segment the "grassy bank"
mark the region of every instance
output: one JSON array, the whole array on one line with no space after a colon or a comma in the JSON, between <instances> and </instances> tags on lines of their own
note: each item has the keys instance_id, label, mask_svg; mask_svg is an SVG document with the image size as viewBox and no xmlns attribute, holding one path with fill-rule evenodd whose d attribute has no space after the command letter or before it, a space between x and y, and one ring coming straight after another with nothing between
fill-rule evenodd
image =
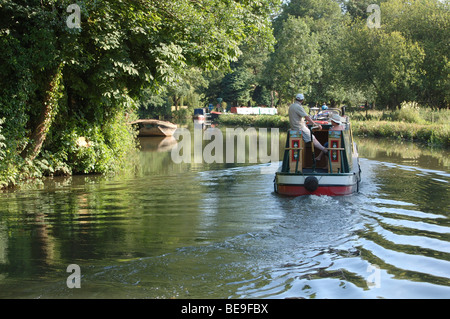
<instances>
[{"instance_id":1,"label":"grassy bank","mask_svg":"<svg viewBox=\"0 0 450 319\"><path fill-rule=\"evenodd\" d=\"M237 115L229 113L223 114L219 117L219 124L226 126L249 127L249 126L260 127L272 128L289 129L289 120L287 116L275 115Z\"/></svg>"},{"instance_id":2,"label":"grassy bank","mask_svg":"<svg viewBox=\"0 0 450 319\"><path fill-rule=\"evenodd\" d=\"M352 125L354 134L362 136L379 137L386 137L407 140L417 142L421 142L433 145L445 147L450 147L450 132L449 125L435 124L419 124L394 121L377 121L371 120L369 121L352 121Z\"/></svg>"},{"instance_id":3,"label":"grassy bank","mask_svg":"<svg viewBox=\"0 0 450 319\"><path fill-rule=\"evenodd\" d=\"M408 140L416 142L420 142L443 147L450 148L450 110L437 110L421 109L414 105L406 104L400 110L392 111L383 111L371 110L367 112L363 110L355 110L347 112L351 120L353 131L355 135L363 136L391 138ZM219 123L226 126L233 126L246 127L250 126L261 127L276 127L285 130L289 129L289 121L287 115L245 115L223 114L219 119Z\"/></svg>"}]
</instances>

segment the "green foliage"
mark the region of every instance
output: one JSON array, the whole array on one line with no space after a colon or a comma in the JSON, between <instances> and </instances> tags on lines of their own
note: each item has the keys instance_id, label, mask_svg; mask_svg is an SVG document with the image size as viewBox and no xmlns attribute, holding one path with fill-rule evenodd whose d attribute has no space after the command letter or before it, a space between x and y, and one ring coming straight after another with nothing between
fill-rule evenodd
<instances>
[{"instance_id":1,"label":"green foliage","mask_svg":"<svg viewBox=\"0 0 450 319\"><path fill-rule=\"evenodd\" d=\"M256 105L269 106L273 107L277 102L278 100L274 92L268 89L267 87L260 84L257 84L253 92L252 96L252 100L255 101Z\"/></svg>"},{"instance_id":2,"label":"green foliage","mask_svg":"<svg viewBox=\"0 0 450 319\"><path fill-rule=\"evenodd\" d=\"M443 109L449 105L450 91L448 48L450 12L447 0L377 0L373 1L295 0L290 1L270 0L223 1L219 0L117 1L77 1L81 8L81 29L69 29L66 24L68 0L0 0L0 118L4 118L0 133L0 184L13 184L24 177L35 177L40 174L103 173L120 169L127 153L134 149L133 133L127 128L126 121L136 114L147 117L168 117L173 105L178 109L184 104L190 108L178 110L176 115L181 119L193 108L216 102L219 96L229 105L286 103L301 90L310 102L347 103L351 105L366 101L373 102L379 108L389 107L393 112L381 113L379 119L428 126L405 134L413 138L419 136L445 144L448 128L427 130L429 125L448 125L448 115L444 112L418 112L410 101ZM380 4L382 15L381 29L369 29L366 24L368 4ZM259 117L252 120L263 125L286 125L282 117ZM33 149L39 156L31 162L20 157L41 138L42 148ZM385 134L396 134L392 129L380 125L379 130Z\"/></svg>"},{"instance_id":3,"label":"green foliage","mask_svg":"<svg viewBox=\"0 0 450 319\"><path fill-rule=\"evenodd\" d=\"M346 11L353 21L362 20L360 19L365 20L368 16L367 11L367 7L372 4L376 4L379 5L387 0L357 0L359 1L351 0L346 0L348 1L343 1L343 5L344 5ZM384 18L384 13L383 16Z\"/></svg>"},{"instance_id":4,"label":"green foliage","mask_svg":"<svg viewBox=\"0 0 450 319\"><path fill-rule=\"evenodd\" d=\"M448 47L450 12L447 1L431 0L388 0L364 1L348 0L339 2L344 9L341 14L338 3L332 0L295 0L284 3L283 9L274 22L275 34L280 47L286 37L291 39L294 47L299 35L283 25L290 19L297 18L306 23L310 32L310 39L306 39L309 45L318 44L316 55L320 60L320 67L316 70L301 50L282 56L282 51L273 53L271 61L278 60L274 65L282 67L287 66L279 72L285 75L296 70L291 61L298 58L300 64L317 76L316 78L303 77L292 81L307 95L309 101L322 102L355 104L366 101L375 102L377 106L395 108L403 101L418 101L422 104L437 107L448 107L450 87L449 75ZM379 4L381 8L381 29L369 29L366 23L369 15L366 11L368 4ZM286 81L280 85L280 78L268 75L267 87L287 87ZM304 31L300 33L303 38L308 36L308 32ZM268 64L268 70L273 69L273 65Z\"/></svg>"},{"instance_id":5,"label":"green foliage","mask_svg":"<svg viewBox=\"0 0 450 319\"><path fill-rule=\"evenodd\" d=\"M148 108L159 107L158 114L166 107L162 100L177 100L186 94L191 104L199 103L200 95L195 95L192 85L186 85L186 79L192 79L193 67L203 70L224 70L241 54L240 45L245 42L256 46L260 39L264 46L270 47L273 38L268 17L279 1L268 0L230 1L209 0L131 1L78 1L81 11L81 29L68 29L66 7L74 1L36 0L1 0L0 5L0 46L0 118L5 118L1 151L2 160L0 176L6 176L8 185L23 177L35 177L40 174L103 173L119 169L126 160L126 153L134 150L134 137L125 124L127 114L133 114L140 102ZM20 160L19 153L32 146L39 139L39 148L35 148L32 162ZM41 156L33 158L40 150Z\"/></svg>"},{"instance_id":6,"label":"green foliage","mask_svg":"<svg viewBox=\"0 0 450 319\"><path fill-rule=\"evenodd\" d=\"M361 121L396 121L409 123L426 124L431 124L448 125L450 122L450 111L447 109L433 109L424 107L414 102L403 102L400 109L391 111L383 110L367 110L349 109L345 112L352 120Z\"/></svg>"},{"instance_id":7,"label":"green foliage","mask_svg":"<svg viewBox=\"0 0 450 319\"><path fill-rule=\"evenodd\" d=\"M272 88L277 91L282 100L291 100L297 93L309 91L310 86L318 81L322 73L321 63L322 58L319 52L319 45L317 35L310 32L308 25L300 18L290 16L282 25L282 31L277 38L277 44L269 62L266 68L266 77L272 80Z\"/></svg>"},{"instance_id":8,"label":"green foliage","mask_svg":"<svg viewBox=\"0 0 450 319\"><path fill-rule=\"evenodd\" d=\"M450 110L423 108L416 103L409 103L405 102L401 104L401 109L392 111L382 111L372 110L367 113L364 111L352 111L346 112L352 120L353 129L356 134L377 137L386 137L411 140L424 142L445 147L450 147L450 126L448 125L450 117Z\"/></svg>"},{"instance_id":9,"label":"green foliage","mask_svg":"<svg viewBox=\"0 0 450 319\"><path fill-rule=\"evenodd\" d=\"M415 141L420 141L435 145L439 145L445 147L450 147L450 131L448 125L429 124L429 125L411 123L388 121L365 121L359 122L357 121L352 123L353 130L355 134L373 137L385 137L410 140Z\"/></svg>"},{"instance_id":10,"label":"green foliage","mask_svg":"<svg viewBox=\"0 0 450 319\"><path fill-rule=\"evenodd\" d=\"M99 173L108 173L118 171L127 168L128 158L134 151L136 147L135 140L136 133L132 131L130 125L127 124L125 119L119 114L103 122L90 122L81 118L68 120L62 116L57 119L52 134L47 138L46 145L46 149L49 153L45 159L50 158L55 165L53 170L59 172L58 167L62 167L61 163L69 163L68 169L62 169L61 173L66 173L68 172L76 174Z\"/></svg>"},{"instance_id":11,"label":"green foliage","mask_svg":"<svg viewBox=\"0 0 450 319\"><path fill-rule=\"evenodd\" d=\"M265 75L263 71L268 58L269 53L273 50L273 37L269 42L265 39L258 36L257 38L249 39L240 47L242 54L236 62L231 63L230 70L221 72L212 72L206 75L207 89L203 91L205 95L206 102L215 104L218 97L222 98L227 102L229 106L256 105L272 105L273 99L267 97L267 84L271 82L266 81Z\"/></svg>"},{"instance_id":12,"label":"green foliage","mask_svg":"<svg viewBox=\"0 0 450 319\"><path fill-rule=\"evenodd\" d=\"M163 118L169 116L171 113L171 103L169 103L168 95L159 94L155 94L150 90L143 90L141 95L139 104L138 113L139 118L155 118L159 119L161 117Z\"/></svg>"},{"instance_id":13,"label":"green foliage","mask_svg":"<svg viewBox=\"0 0 450 319\"><path fill-rule=\"evenodd\" d=\"M447 39L450 35L448 1L428 0L407 1L403 0L345 1L323 0L293 0L285 2L273 21L274 35L277 41L275 48L268 61L263 50L252 51L253 46L239 46L243 53L233 65L230 74L221 74L216 78L209 79L208 89L203 91L208 101L214 103L216 98L220 96L234 105L272 104L279 96L285 104L300 90L307 94L308 102L355 105L365 101L374 102L377 107L395 109L404 101L418 101L423 105L438 107L448 107L450 87ZM381 6L381 29L369 29L366 22L369 15L366 11L368 4L377 4ZM271 92L263 97L259 95L262 91ZM248 64L253 59L256 69Z\"/></svg>"},{"instance_id":14,"label":"green foliage","mask_svg":"<svg viewBox=\"0 0 450 319\"><path fill-rule=\"evenodd\" d=\"M288 130L289 126L289 121L287 117L278 115L244 115L226 114L222 114L219 118L219 122L221 125L228 126L247 127L252 126L256 127L277 128Z\"/></svg>"},{"instance_id":15,"label":"green foliage","mask_svg":"<svg viewBox=\"0 0 450 319\"><path fill-rule=\"evenodd\" d=\"M422 142L447 148L450 147L450 127L447 120L450 118L450 110L434 110L422 108L413 103L402 103L403 112L397 111L370 111L366 117L365 111L354 110L347 112L351 120L352 128L354 134L364 136L388 138L403 139ZM289 120L287 115L246 115L224 114L219 117L220 125L227 126L248 127L252 126L257 127L276 127L286 131L289 127ZM433 119L429 122L427 118Z\"/></svg>"},{"instance_id":16,"label":"green foliage","mask_svg":"<svg viewBox=\"0 0 450 319\"><path fill-rule=\"evenodd\" d=\"M393 108L406 99L410 101L416 99L417 86L420 85L421 64L424 56L423 50L416 44L404 38L401 33L395 31L390 33L380 30L368 29L363 22L348 25L341 41L343 50L337 52L337 57L346 67L335 69L337 73L341 74L340 78L348 85L363 91L373 89L375 94L374 98L379 104Z\"/></svg>"},{"instance_id":17,"label":"green foliage","mask_svg":"<svg viewBox=\"0 0 450 319\"><path fill-rule=\"evenodd\" d=\"M293 0L284 3L283 10L281 13L276 19L274 26L276 33L281 33L283 28L282 23L286 21L291 16L309 20L308 23L313 32L325 29L336 20L340 20L341 16L341 11L338 2L327 0Z\"/></svg>"},{"instance_id":18,"label":"green foliage","mask_svg":"<svg viewBox=\"0 0 450 319\"><path fill-rule=\"evenodd\" d=\"M429 106L444 107L450 105L450 80L448 76L450 69L448 41L450 37L450 9L448 0L443 1L435 0L417 0L412 2L405 0L389 0L381 4L381 9L385 23L385 27L389 32L396 31L401 33L405 38L417 43L424 52L424 59L419 68L424 71L419 74L420 84L418 99L423 104L428 104Z\"/></svg>"},{"instance_id":19,"label":"green foliage","mask_svg":"<svg viewBox=\"0 0 450 319\"><path fill-rule=\"evenodd\" d=\"M342 49L336 51L344 68L341 72L338 64L336 70L339 78L346 81L348 85L363 91L374 89L374 93L367 94L367 100L376 101L377 105L394 109L403 101L418 101L423 105L442 108L448 106L450 88L448 54L448 47L450 15L448 1L430 0L419 0L415 1L399 0L375 1L357 1L349 0L344 3L351 21L346 28L345 33L340 33ZM381 14L381 29L368 29L366 25L367 13L364 13L366 6L372 3L380 4Z\"/></svg>"},{"instance_id":20,"label":"green foliage","mask_svg":"<svg viewBox=\"0 0 450 319\"><path fill-rule=\"evenodd\" d=\"M252 73L248 72L246 68L242 67L238 67L224 77L222 84L224 88L221 95L220 95L224 100L232 102L233 106L247 105L247 102L251 100L252 78L253 80Z\"/></svg>"},{"instance_id":21,"label":"green foliage","mask_svg":"<svg viewBox=\"0 0 450 319\"><path fill-rule=\"evenodd\" d=\"M172 120L179 123L182 123L189 119L192 120L193 109L191 108L182 108L178 110L172 112Z\"/></svg>"},{"instance_id":22,"label":"green foliage","mask_svg":"<svg viewBox=\"0 0 450 319\"><path fill-rule=\"evenodd\" d=\"M398 121L410 123L424 124L426 122L425 121L420 114L421 111L417 104L418 103L405 103L405 102L401 104L400 109L395 110L391 115L393 119L393 120Z\"/></svg>"}]
</instances>

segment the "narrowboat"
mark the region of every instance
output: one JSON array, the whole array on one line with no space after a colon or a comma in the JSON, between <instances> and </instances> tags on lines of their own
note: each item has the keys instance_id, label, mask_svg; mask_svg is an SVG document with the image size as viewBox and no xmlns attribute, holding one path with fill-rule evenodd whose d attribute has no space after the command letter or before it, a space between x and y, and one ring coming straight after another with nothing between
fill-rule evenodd
<instances>
[{"instance_id":1,"label":"narrowboat","mask_svg":"<svg viewBox=\"0 0 450 319\"><path fill-rule=\"evenodd\" d=\"M361 172L356 144L353 139L351 124L348 117L341 114L341 109L330 109L324 114L317 114L311 117L323 127L320 131L308 124L310 134L315 136L322 145L327 146L328 154L319 156L321 151L314 148L313 142L305 143L302 136L302 131L289 130L287 136L282 164L276 173L274 181L274 188L276 193L287 196L320 195L335 196L349 195L358 192L361 179ZM338 114L341 121L340 130L335 130L330 120L333 114Z\"/></svg>"}]
</instances>

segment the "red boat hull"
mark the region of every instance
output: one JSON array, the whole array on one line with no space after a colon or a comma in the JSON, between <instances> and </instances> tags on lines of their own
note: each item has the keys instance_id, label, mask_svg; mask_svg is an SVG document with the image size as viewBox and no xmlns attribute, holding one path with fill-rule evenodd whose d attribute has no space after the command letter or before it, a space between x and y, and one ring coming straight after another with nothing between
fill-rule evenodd
<instances>
[{"instance_id":1,"label":"red boat hull","mask_svg":"<svg viewBox=\"0 0 450 319\"><path fill-rule=\"evenodd\" d=\"M306 195L329 196L340 196L349 195L355 193L357 189L356 185L344 186L319 186L315 191L311 192L307 190L304 186L298 185L277 185L277 193L281 195L290 196L302 196Z\"/></svg>"}]
</instances>

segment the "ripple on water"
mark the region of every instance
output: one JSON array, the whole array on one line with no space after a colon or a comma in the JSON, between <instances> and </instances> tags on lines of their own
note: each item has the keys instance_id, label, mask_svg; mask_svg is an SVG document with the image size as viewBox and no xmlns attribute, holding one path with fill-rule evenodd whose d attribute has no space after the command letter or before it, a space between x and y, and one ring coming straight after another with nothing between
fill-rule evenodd
<instances>
[{"instance_id":1,"label":"ripple on water","mask_svg":"<svg viewBox=\"0 0 450 319\"><path fill-rule=\"evenodd\" d=\"M447 195L450 176L444 172L362 159L363 180L360 194L338 198L309 196L296 198L287 198L273 194L273 174L262 174L260 165L210 170L200 170L143 176L121 181L101 181L38 191L10 193L3 197L0 209L0 238L4 253L0 254L1 269L9 275L0 278L0 283L9 285L8 296L55 297L68 296L93 297L171 298L448 298L450 294L450 227ZM82 289L76 292L65 287L60 275L66 278L65 267L72 262L80 263L83 276ZM34 286L19 284L35 278L46 278Z\"/></svg>"}]
</instances>

